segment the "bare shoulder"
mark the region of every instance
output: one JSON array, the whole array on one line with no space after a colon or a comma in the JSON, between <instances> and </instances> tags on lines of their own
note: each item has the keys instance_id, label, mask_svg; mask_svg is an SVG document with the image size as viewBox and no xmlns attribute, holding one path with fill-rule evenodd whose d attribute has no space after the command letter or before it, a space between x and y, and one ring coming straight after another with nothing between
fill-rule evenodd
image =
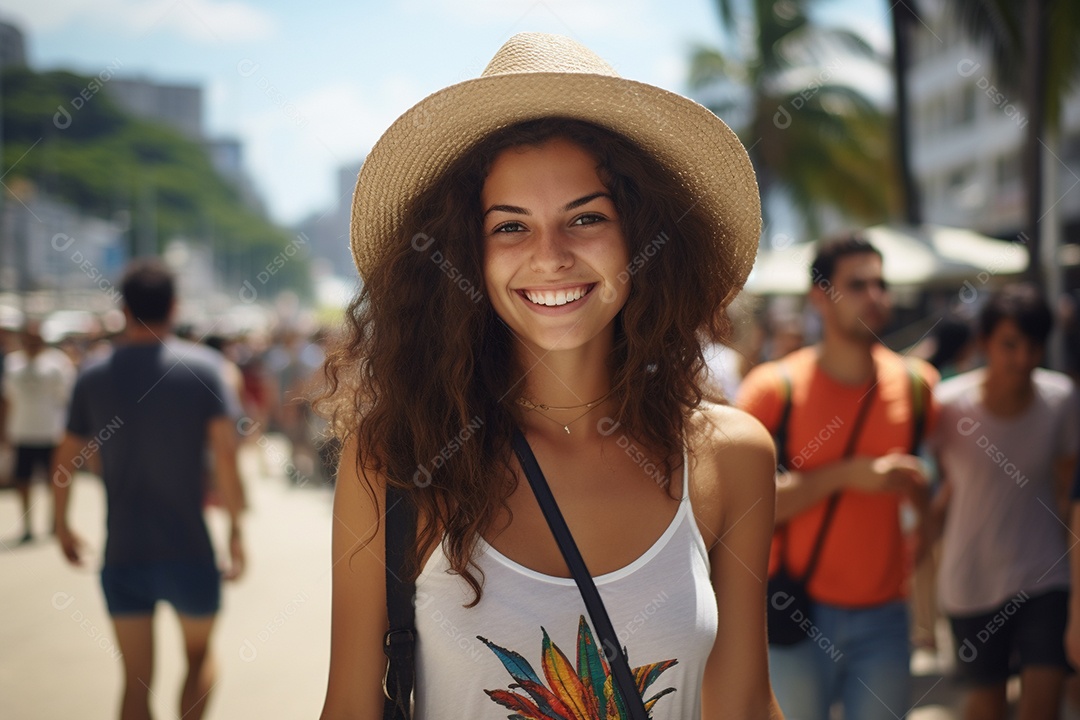
<instances>
[{"instance_id":1,"label":"bare shoulder","mask_svg":"<svg viewBox=\"0 0 1080 720\"><path fill-rule=\"evenodd\" d=\"M734 521L752 505L762 501L774 502L776 456L773 440L765 427L753 416L735 407L715 404L702 404L691 418L689 432L691 455L691 498L705 537L722 535L726 524Z\"/></svg>"},{"instance_id":2,"label":"bare shoulder","mask_svg":"<svg viewBox=\"0 0 1080 720\"><path fill-rule=\"evenodd\" d=\"M769 482L776 462L774 441L767 429L753 415L732 406L709 404L700 407L692 419L692 449L700 461L713 464L717 469L721 469L748 465L755 468L764 467L769 469ZM735 477L733 473L724 473L712 479L720 484Z\"/></svg>"}]
</instances>

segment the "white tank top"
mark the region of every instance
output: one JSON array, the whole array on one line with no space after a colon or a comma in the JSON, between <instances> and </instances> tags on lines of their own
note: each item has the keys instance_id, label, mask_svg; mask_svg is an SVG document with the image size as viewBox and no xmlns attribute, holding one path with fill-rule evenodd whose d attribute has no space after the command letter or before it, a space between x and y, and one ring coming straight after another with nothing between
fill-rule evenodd
<instances>
[{"instance_id":1,"label":"white tank top","mask_svg":"<svg viewBox=\"0 0 1080 720\"><path fill-rule=\"evenodd\" d=\"M477 606L466 609L474 594L461 577L447 572L449 564L441 546L429 559L416 583L417 671L415 714L416 720L505 720L509 717L598 720L619 716L604 713L606 663L598 656L591 623L574 579L543 575L514 562L481 540L475 561L484 578L482 598ZM627 566L594 579L620 641L641 684L646 684L643 696L654 720L683 720L699 716L704 667L717 633L717 606L711 582L709 557L692 512L688 489L688 466L684 451L682 500L671 524L647 552ZM618 518L598 518L617 528Z\"/></svg>"}]
</instances>

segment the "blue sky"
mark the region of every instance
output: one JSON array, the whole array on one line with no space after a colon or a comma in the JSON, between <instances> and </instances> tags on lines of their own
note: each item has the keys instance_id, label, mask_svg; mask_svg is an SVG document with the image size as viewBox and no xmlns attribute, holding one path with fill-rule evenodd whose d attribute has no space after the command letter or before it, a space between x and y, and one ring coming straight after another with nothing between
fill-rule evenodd
<instances>
[{"instance_id":1,"label":"blue sky","mask_svg":"<svg viewBox=\"0 0 1080 720\"><path fill-rule=\"evenodd\" d=\"M93 76L120 62L122 76L142 76L164 82L200 83L204 88L204 121L209 134L238 136L245 144L245 164L274 219L287 224L337 202L336 168L359 159L396 117L432 91L478 75L499 46L512 34L523 31L554 32L575 37L613 65L621 75L686 94L687 58L693 43L716 44L721 34L713 0L403 0L396 2L310 0L306 3L264 0L4 0L0 17L21 27L27 37L30 65L38 70L64 68ZM884 51L888 46L887 6L884 1L826 0L819 13L827 21L853 26ZM882 93L885 78L869 74L859 80Z\"/></svg>"}]
</instances>

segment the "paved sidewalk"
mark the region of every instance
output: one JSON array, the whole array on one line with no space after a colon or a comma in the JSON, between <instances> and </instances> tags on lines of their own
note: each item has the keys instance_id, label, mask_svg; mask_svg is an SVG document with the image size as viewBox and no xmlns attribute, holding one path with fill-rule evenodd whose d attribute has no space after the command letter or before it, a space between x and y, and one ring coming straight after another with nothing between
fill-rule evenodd
<instances>
[{"instance_id":1,"label":"paved sidewalk","mask_svg":"<svg viewBox=\"0 0 1080 720\"><path fill-rule=\"evenodd\" d=\"M246 520L249 571L239 582L226 586L214 646L220 667L207 718L315 718L321 709L329 659L330 559L330 491L322 488L289 488L284 479L264 470L247 484L251 508ZM14 543L22 531L14 491L0 492L0 649L0 717L9 720L114 720L118 713L122 665L96 574L104 537L104 494L98 480L80 475L73 488L72 524L92 550L85 570L68 566L51 536L39 534L37 541L23 547ZM180 629L171 610L161 605L157 614L153 716L176 719L184 664ZM50 521L51 503L44 486L36 484L33 510L35 530L45 529ZM218 547L224 547L225 518L217 512L211 527Z\"/></svg>"},{"instance_id":2,"label":"paved sidewalk","mask_svg":"<svg viewBox=\"0 0 1080 720\"><path fill-rule=\"evenodd\" d=\"M249 449L242 459L251 508L246 518L249 570L240 582L226 586L215 646L220 669L207 720L243 718L316 718L322 706L329 656L331 491L325 488L291 488L283 476L282 448L274 446L261 462ZM98 480L80 475L73 489L72 525L91 547L86 569L74 569L64 561L54 540L46 534L27 546L14 544L21 532L17 500L13 491L0 492L0 708L2 720L114 720L118 713L122 666L96 575L104 536L104 494ZM184 669L180 631L171 610L160 605L157 621L153 710L155 717L178 720L178 694ZM910 720L958 720L959 692L928 657L920 656L912 663L915 674ZM51 501L44 486L35 485L34 527L38 532L50 524ZM211 528L218 548L224 548L224 517L215 513ZM1062 718L1077 720L1080 714L1064 714Z\"/></svg>"}]
</instances>

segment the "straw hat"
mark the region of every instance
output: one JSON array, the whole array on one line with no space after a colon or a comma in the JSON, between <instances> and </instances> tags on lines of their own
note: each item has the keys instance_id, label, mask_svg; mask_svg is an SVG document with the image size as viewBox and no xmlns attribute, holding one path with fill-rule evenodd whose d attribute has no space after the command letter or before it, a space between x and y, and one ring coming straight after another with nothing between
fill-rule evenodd
<instances>
[{"instance_id":1,"label":"straw hat","mask_svg":"<svg viewBox=\"0 0 1080 720\"><path fill-rule=\"evenodd\" d=\"M715 241L726 247L730 267L731 297L742 287L754 261L761 227L760 204L755 176L745 149L730 128L708 109L689 99L657 87L619 77L608 64L579 43L562 36L524 32L512 37L501 47L479 78L458 83L428 96L397 119L374 146L361 168L353 201L351 224L351 248L361 276L365 278L394 242L409 242L401 234L405 209L427 185L473 145L496 130L531 119L559 116L584 120L620 133L654 156L685 185L688 209L695 205L706 213L715 229Z\"/></svg>"}]
</instances>

